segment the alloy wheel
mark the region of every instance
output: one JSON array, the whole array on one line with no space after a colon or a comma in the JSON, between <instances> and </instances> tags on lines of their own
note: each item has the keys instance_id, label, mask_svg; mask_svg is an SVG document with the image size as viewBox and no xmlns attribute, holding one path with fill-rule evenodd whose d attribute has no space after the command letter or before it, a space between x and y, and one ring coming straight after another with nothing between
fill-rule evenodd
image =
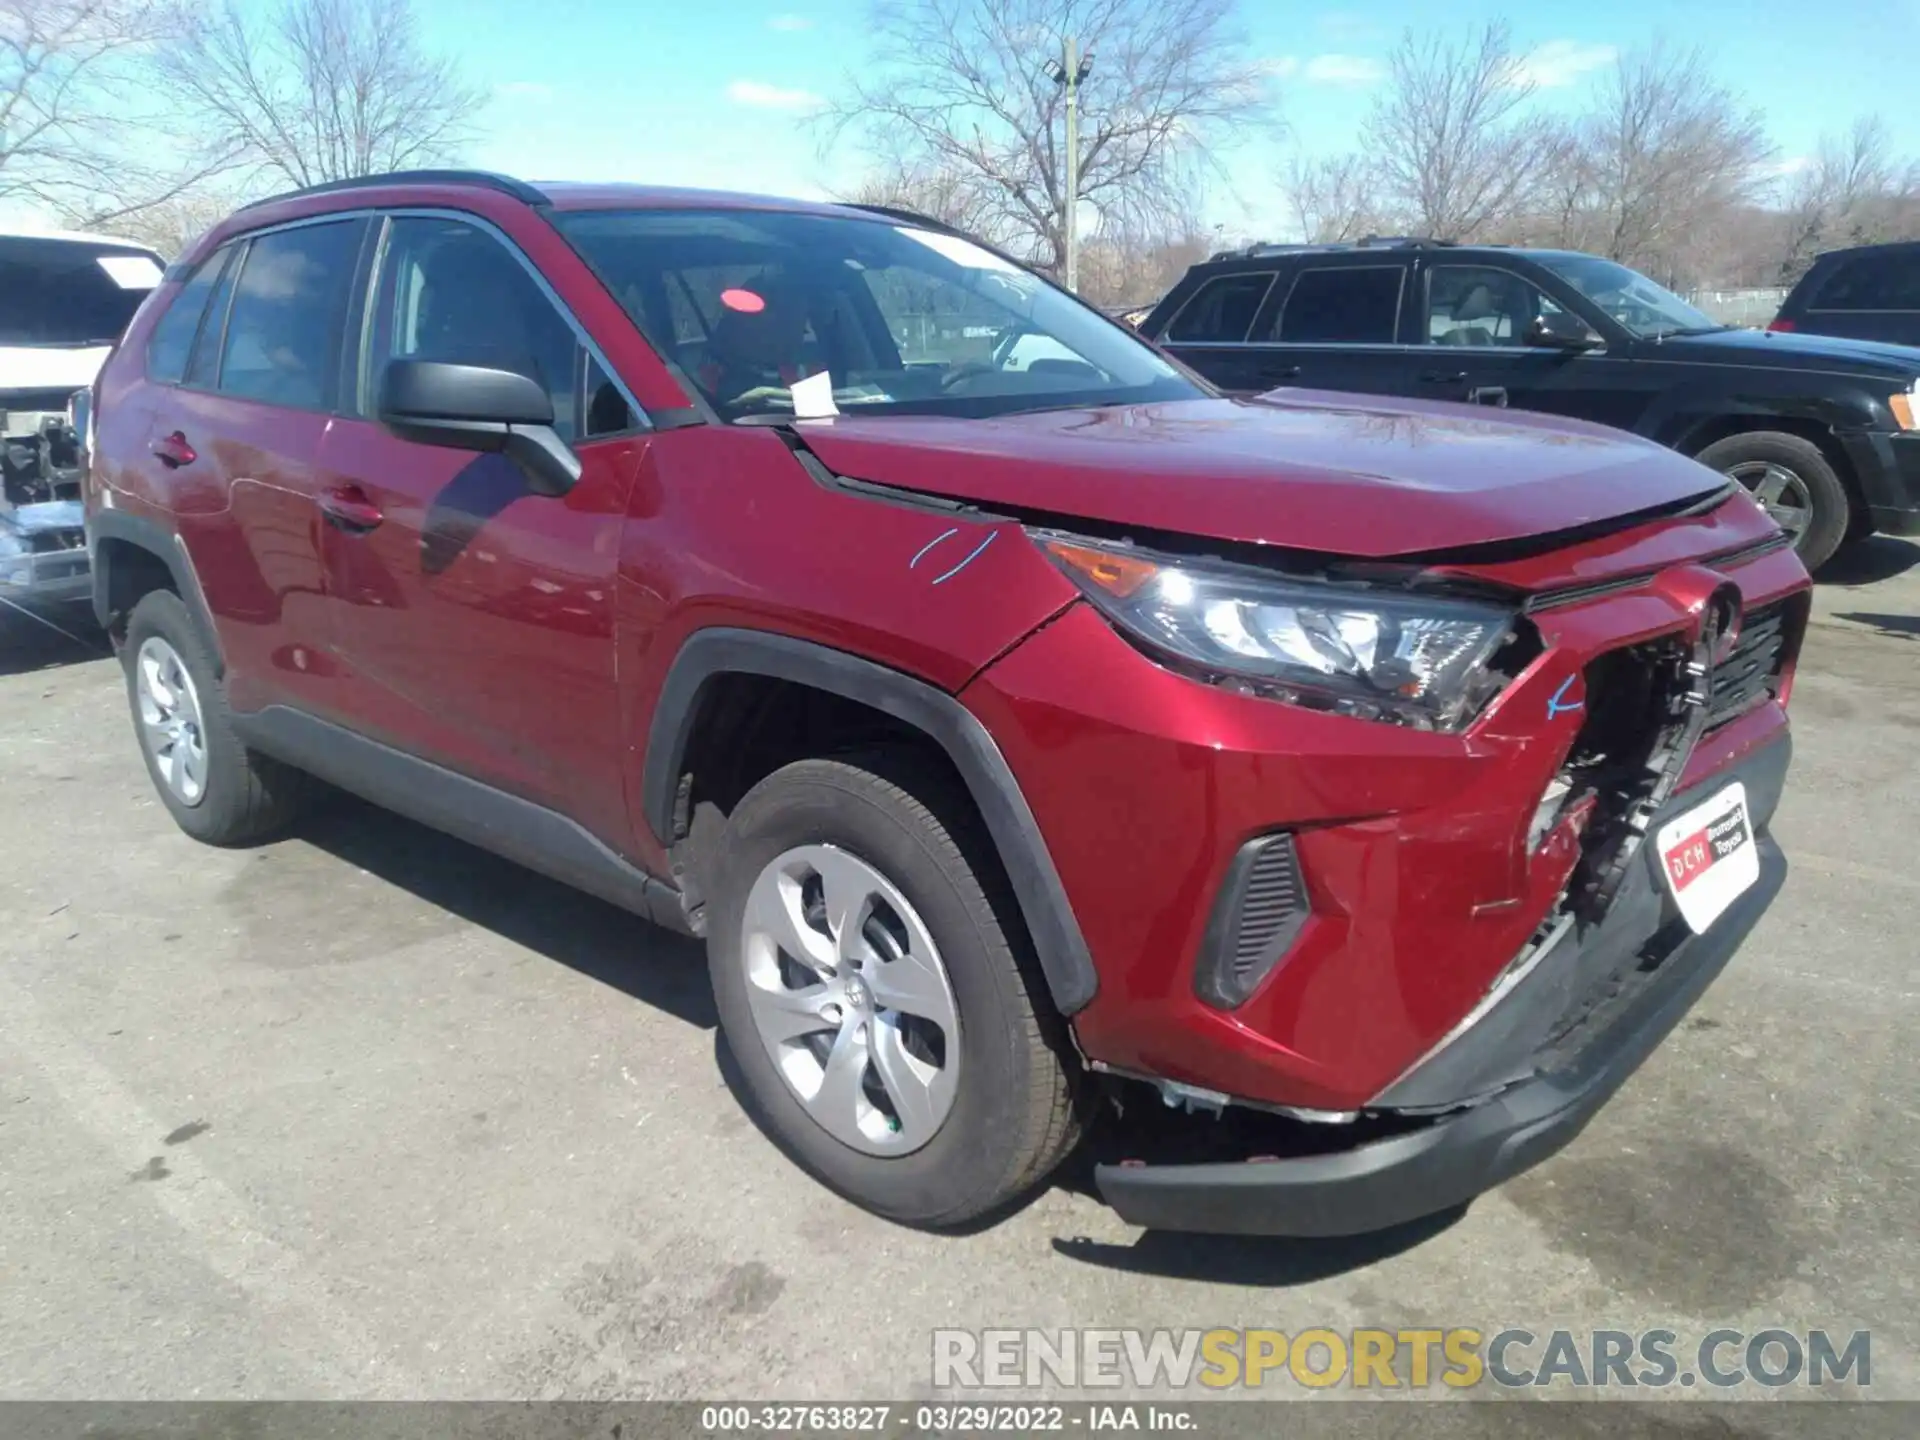
<instances>
[{"instance_id":1,"label":"alloy wheel","mask_svg":"<svg viewBox=\"0 0 1920 1440\"><path fill-rule=\"evenodd\" d=\"M1726 473L1747 488L1779 526L1797 540L1805 533L1813 519L1813 499L1806 482L1794 471L1776 462L1756 460L1733 465Z\"/></svg>"},{"instance_id":2,"label":"alloy wheel","mask_svg":"<svg viewBox=\"0 0 1920 1440\"><path fill-rule=\"evenodd\" d=\"M792 848L767 863L749 890L744 910L742 943L749 1007L762 1043L786 1084L813 1120L836 1139L863 1153L884 1156L909 1154L932 1141L952 1111L961 1060L958 1012L947 971L928 927L905 897L877 868L838 846L819 844Z\"/></svg>"},{"instance_id":3,"label":"alloy wheel","mask_svg":"<svg viewBox=\"0 0 1920 1440\"><path fill-rule=\"evenodd\" d=\"M194 683L179 653L160 636L151 636L142 643L135 658L135 689L143 739L161 781L182 805L197 806L205 796L207 759L202 712Z\"/></svg>"}]
</instances>

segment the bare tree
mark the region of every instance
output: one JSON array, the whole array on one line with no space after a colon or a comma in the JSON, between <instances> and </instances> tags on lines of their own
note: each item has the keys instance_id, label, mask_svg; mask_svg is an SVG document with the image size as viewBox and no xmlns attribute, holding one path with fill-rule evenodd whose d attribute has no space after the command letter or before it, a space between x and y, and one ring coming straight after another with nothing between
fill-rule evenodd
<instances>
[{"instance_id":1,"label":"bare tree","mask_svg":"<svg viewBox=\"0 0 1920 1440\"><path fill-rule=\"evenodd\" d=\"M951 166L915 166L908 162L898 162L870 173L863 181L839 197L851 203L893 207L912 211L997 243L1005 237L995 233L997 212L993 196L987 192L977 176Z\"/></svg>"},{"instance_id":2,"label":"bare tree","mask_svg":"<svg viewBox=\"0 0 1920 1440\"><path fill-rule=\"evenodd\" d=\"M1283 180L1300 239L1319 243L1352 241L1393 228L1379 200L1380 181L1377 168L1365 155L1355 152L1311 160L1296 156L1289 164Z\"/></svg>"},{"instance_id":3,"label":"bare tree","mask_svg":"<svg viewBox=\"0 0 1920 1440\"><path fill-rule=\"evenodd\" d=\"M1890 132L1880 116L1862 116L1845 135L1825 137L1812 164L1801 173L1786 198L1780 279L1795 280L1819 251L1906 237L1920 230L1920 166L1895 158Z\"/></svg>"},{"instance_id":4,"label":"bare tree","mask_svg":"<svg viewBox=\"0 0 1920 1440\"><path fill-rule=\"evenodd\" d=\"M200 18L166 54L165 70L182 106L205 126L231 137L243 164L265 179L298 187L445 161L469 143L486 94L464 80L454 60L426 52L420 44L409 0L284 0L267 15L229 0Z\"/></svg>"},{"instance_id":5,"label":"bare tree","mask_svg":"<svg viewBox=\"0 0 1920 1440\"><path fill-rule=\"evenodd\" d=\"M219 146L199 147L167 133L166 115L157 108L152 87L144 83L142 65L151 48L179 31L180 15L169 0L0 0L0 199L39 205L71 223L98 225L171 198L219 168L226 157Z\"/></svg>"},{"instance_id":6,"label":"bare tree","mask_svg":"<svg viewBox=\"0 0 1920 1440\"><path fill-rule=\"evenodd\" d=\"M965 178L979 199L979 227L1050 268L1063 264L1067 181L1064 157L1064 95L1043 70L1069 32L1095 62L1079 93L1081 124L1079 194L1098 212L1101 237L1174 233L1190 219L1210 151L1258 120L1267 108L1267 71L1246 57L1242 40L1232 26L1233 0L875 0L870 16L873 54L826 116L829 140L853 135L885 164Z\"/></svg>"},{"instance_id":7,"label":"bare tree","mask_svg":"<svg viewBox=\"0 0 1920 1440\"><path fill-rule=\"evenodd\" d=\"M1380 195L1386 206L1427 235L1464 241L1480 238L1526 209L1542 160L1543 126L1525 112L1533 90L1504 21L1495 21L1456 41L1436 32L1406 32L1390 60L1388 84L1363 125L1364 147L1377 166Z\"/></svg>"},{"instance_id":8,"label":"bare tree","mask_svg":"<svg viewBox=\"0 0 1920 1440\"><path fill-rule=\"evenodd\" d=\"M192 189L129 212L114 224L114 233L150 246L165 258L172 259L187 250L196 239L231 213L241 202L242 197L216 182Z\"/></svg>"},{"instance_id":9,"label":"bare tree","mask_svg":"<svg viewBox=\"0 0 1920 1440\"><path fill-rule=\"evenodd\" d=\"M1595 108L1577 123L1579 175L1584 180L1585 246L1626 264L1672 279L1700 277L1686 274L1729 218L1758 196L1772 151L1760 115L1742 104L1710 75L1697 51L1675 51L1658 41L1621 58L1604 84Z\"/></svg>"}]
</instances>

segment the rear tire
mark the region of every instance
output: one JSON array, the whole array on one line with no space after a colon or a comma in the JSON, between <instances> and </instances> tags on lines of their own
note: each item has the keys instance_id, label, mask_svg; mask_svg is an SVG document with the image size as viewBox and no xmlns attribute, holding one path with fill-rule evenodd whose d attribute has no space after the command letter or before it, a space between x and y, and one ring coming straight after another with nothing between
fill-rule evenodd
<instances>
[{"instance_id":1,"label":"rear tire","mask_svg":"<svg viewBox=\"0 0 1920 1440\"><path fill-rule=\"evenodd\" d=\"M898 1222L927 1227L957 1226L1006 1206L1049 1174L1079 1138L1072 1063L996 861L979 845L970 805L944 773L908 751L880 750L840 759L791 763L762 780L735 806L713 855L708 911L708 960L721 1024L753 1109L783 1148L816 1177L855 1203ZM832 1088L829 1074L849 1046L842 1088ZM898 1047L912 1041L916 1062L903 1068Z\"/></svg>"},{"instance_id":2,"label":"rear tire","mask_svg":"<svg viewBox=\"0 0 1920 1440\"><path fill-rule=\"evenodd\" d=\"M1755 431L1732 435L1704 448L1695 458L1745 485L1795 539L1795 550L1810 571L1824 564L1839 548L1855 524L1854 508L1846 488L1820 447L1800 436L1782 432Z\"/></svg>"},{"instance_id":3,"label":"rear tire","mask_svg":"<svg viewBox=\"0 0 1920 1440\"><path fill-rule=\"evenodd\" d=\"M283 829L298 813L310 788L307 775L244 746L234 732L224 689L200 631L178 594L158 589L142 597L130 614L121 651L135 732L158 797L183 832L210 845L234 846L257 842Z\"/></svg>"}]
</instances>

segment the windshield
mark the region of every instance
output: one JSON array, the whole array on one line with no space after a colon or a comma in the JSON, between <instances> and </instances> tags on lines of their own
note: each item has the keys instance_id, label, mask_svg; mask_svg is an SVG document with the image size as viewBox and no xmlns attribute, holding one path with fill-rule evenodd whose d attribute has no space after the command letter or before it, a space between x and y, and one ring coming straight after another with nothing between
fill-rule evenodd
<instances>
[{"instance_id":1,"label":"windshield","mask_svg":"<svg viewBox=\"0 0 1920 1440\"><path fill-rule=\"evenodd\" d=\"M1653 339L1684 333L1703 333L1727 328L1642 274L1611 261L1588 255L1539 256L1540 262L1573 286L1638 338Z\"/></svg>"},{"instance_id":2,"label":"windshield","mask_svg":"<svg viewBox=\"0 0 1920 1440\"><path fill-rule=\"evenodd\" d=\"M162 278L161 266L151 253L132 246L112 247L49 237L0 236L0 346L80 346L116 343L141 302Z\"/></svg>"},{"instance_id":3,"label":"windshield","mask_svg":"<svg viewBox=\"0 0 1920 1440\"><path fill-rule=\"evenodd\" d=\"M565 212L554 220L615 294L650 341L726 420L804 417L849 411L987 417L1016 411L1191 398L1204 392L1132 334L1036 276L957 236L878 220L754 210Z\"/></svg>"}]
</instances>

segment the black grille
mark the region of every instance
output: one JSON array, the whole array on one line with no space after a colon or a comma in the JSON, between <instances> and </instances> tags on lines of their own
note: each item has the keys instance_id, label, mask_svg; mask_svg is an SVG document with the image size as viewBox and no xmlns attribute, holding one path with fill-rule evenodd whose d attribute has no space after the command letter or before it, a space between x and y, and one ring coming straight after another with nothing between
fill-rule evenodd
<instances>
[{"instance_id":1,"label":"black grille","mask_svg":"<svg viewBox=\"0 0 1920 1440\"><path fill-rule=\"evenodd\" d=\"M1219 1008L1232 1008L1244 1002L1271 970L1299 932L1310 911L1292 834L1280 833L1249 841L1236 855L1210 917L1195 978L1196 994Z\"/></svg>"},{"instance_id":2,"label":"black grille","mask_svg":"<svg viewBox=\"0 0 1920 1440\"><path fill-rule=\"evenodd\" d=\"M1785 602L1777 602L1746 612L1733 653L1714 669L1707 718L1708 728L1724 725L1762 703L1776 692L1786 651L1787 619Z\"/></svg>"}]
</instances>

